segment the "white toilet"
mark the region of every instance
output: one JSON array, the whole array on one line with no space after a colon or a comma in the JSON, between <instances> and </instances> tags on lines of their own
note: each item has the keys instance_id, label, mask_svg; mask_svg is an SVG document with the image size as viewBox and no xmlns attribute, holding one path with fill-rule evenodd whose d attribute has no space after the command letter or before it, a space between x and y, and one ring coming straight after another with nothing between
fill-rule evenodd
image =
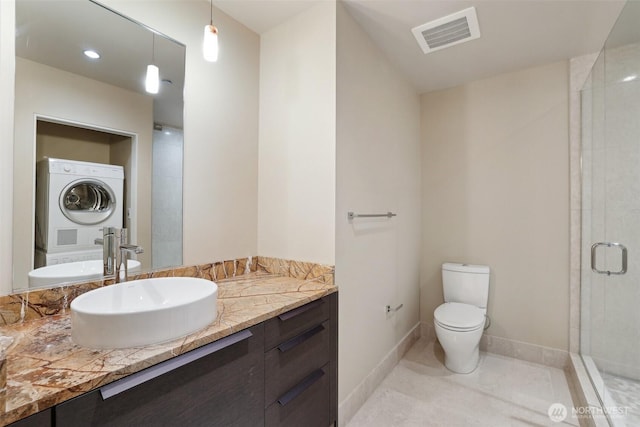
<instances>
[{"instance_id":1,"label":"white toilet","mask_svg":"<svg viewBox=\"0 0 640 427\"><path fill-rule=\"evenodd\" d=\"M484 329L489 287L490 270L488 266L473 265L450 263L443 263L442 268L443 289L445 303L436 308L434 312L434 322L436 334L445 354L445 366L450 370L457 373L470 373L477 367L479 359L479 344Z\"/></svg>"}]
</instances>

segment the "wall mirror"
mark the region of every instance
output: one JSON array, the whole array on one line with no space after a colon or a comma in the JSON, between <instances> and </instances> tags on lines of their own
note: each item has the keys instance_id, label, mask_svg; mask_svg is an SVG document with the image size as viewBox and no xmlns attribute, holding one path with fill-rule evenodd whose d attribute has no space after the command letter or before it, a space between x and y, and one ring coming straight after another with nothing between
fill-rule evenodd
<instances>
[{"instance_id":1,"label":"wall mirror","mask_svg":"<svg viewBox=\"0 0 640 427\"><path fill-rule=\"evenodd\" d=\"M15 78L13 291L52 286L68 281L89 280L95 277L92 260L102 263L102 248L94 242L105 226L126 227L129 231L130 242L142 246L145 252L137 257L139 272L182 264L182 204L183 100L185 49L184 45L93 1L16 0L16 71ZM160 83L157 95L145 91L146 67L151 64L158 66ZM44 274L32 274L37 267L55 267Z\"/></svg>"}]
</instances>

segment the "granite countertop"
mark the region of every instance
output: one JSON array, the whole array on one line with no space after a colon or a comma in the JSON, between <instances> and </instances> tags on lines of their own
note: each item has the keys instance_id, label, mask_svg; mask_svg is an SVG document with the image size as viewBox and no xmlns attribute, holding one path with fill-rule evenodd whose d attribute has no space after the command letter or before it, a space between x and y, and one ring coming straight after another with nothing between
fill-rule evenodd
<instances>
[{"instance_id":1,"label":"granite countertop","mask_svg":"<svg viewBox=\"0 0 640 427\"><path fill-rule=\"evenodd\" d=\"M71 339L70 311L45 318L9 326L0 327L0 336L9 337L14 340L7 350L6 364L7 378L5 411L0 415L0 425L5 425L158 363L194 349L276 316L282 313L337 291L335 286L312 280L305 280L262 272L257 272L218 281L218 314L215 322L199 332L165 343L142 347L113 350L96 350L76 346Z\"/></svg>"}]
</instances>

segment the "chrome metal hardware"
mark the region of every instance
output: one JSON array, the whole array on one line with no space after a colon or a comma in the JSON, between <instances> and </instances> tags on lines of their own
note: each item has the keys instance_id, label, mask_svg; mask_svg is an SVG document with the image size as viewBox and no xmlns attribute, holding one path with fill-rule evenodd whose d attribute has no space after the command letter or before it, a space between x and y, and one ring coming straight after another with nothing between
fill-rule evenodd
<instances>
[{"instance_id":1,"label":"chrome metal hardware","mask_svg":"<svg viewBox=\"0 0 640 427\"><path fill-rule=\"evenodd\" d=\"M105 227L102 229L103 233L103 239L95 239L94 243L103 246L103 274L106 276L112 276L117 272L115 267L117 259L116 228L114 227Z\"/></svg>"},{"instance_id":2,"label":"chrome metal hardware","mask_svg":"<svg viewBox=\"0 0 640 427\"><path fill-rule=\"evenodd\" d=\"M390 212L385 213L381 214L357 214L353 212L348 212L348 219L351 220L355 218L367 218L382 217L391 218L397 216L397 214Z\"/></svg>"},{"instance_id":3,"label":"chrome metal hardware","mask_svg":"<svg viewBox=\"0 0 640 427\"><path fill-rule=\"evenodd\" d=\"M396 307L392 309L390 305L388 305L385 307L386 313L395 312L399 311L402 307L403 309L403 304L401 304Z\"/></svg>"},{"instance_id":4,"label":"chrome metal hardware","mask_svg":"<svg viewBox=\"0 0 640 427\"><path fill-rule=\"evenodd\" d=\"M620 243L610 242L599 242L591 245L591 267L592 271L599 274L614 275L624 275L627 271L627 248ZM622 255L622 263L621 270L617 271L599 270L596 265L597 253L597 248L600 246L617 248L621 249Z\"/></svg>"},{"instance_id":5,"label":"chrome metal hardware","mask_svg":"<svg viewBox=\"0 0 640 427\"><path fill-rule=\"evenodd\" d=\"M116 282L120 281L120 280L125 282L129 280L128 271L128 263L129 253L140 254L144 252L143 248L136 245L132 245L128 243L128 233L126 228L120 229L120 240L118 248L119 250L119 258L118 262L116 266ZM124 276L122 279L120 276L120 269L123 262L124 268Z\"/></svg>"},{"instance_id":6,"label":"chrome metal hardware","mask_svg":"<svg viewBox=\"0 0 640 427\"><path fill-rule=\"evenodd\" d=\"M120 229L113 227L103 227L103 239L95 239L94 243L103 246L103 276L111 276L115 275L116 282L124 281L128 281L128 254L132 252L136 254L140 254L144 252L142 247L134 245L128 244L128 234L126 228ZM121 266L124 261L124 278L120 277Z\"/></svg>"}]
</instances>

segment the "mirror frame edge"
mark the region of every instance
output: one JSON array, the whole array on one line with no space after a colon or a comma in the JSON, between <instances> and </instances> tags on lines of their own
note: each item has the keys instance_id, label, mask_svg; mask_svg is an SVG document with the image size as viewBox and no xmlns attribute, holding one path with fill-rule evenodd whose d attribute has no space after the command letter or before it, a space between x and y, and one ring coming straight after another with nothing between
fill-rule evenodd
<instances>
[{"instance_id":1,"label":"mirror frame edge","mask_svg":"<svg viewBox=\"0 0 640 427\"><path fill-rule=\"evenodd\" d=\"M0 295L8 295L13 293L13 198L14 128L15 78L15 13L16 7L15 0L1 0L0 5L0 73L5 74L0 81L0 130L0 151L7 155L0 156L0 198L11 200L11 203L0 203Z\"/></svg>"}]
</instances>

